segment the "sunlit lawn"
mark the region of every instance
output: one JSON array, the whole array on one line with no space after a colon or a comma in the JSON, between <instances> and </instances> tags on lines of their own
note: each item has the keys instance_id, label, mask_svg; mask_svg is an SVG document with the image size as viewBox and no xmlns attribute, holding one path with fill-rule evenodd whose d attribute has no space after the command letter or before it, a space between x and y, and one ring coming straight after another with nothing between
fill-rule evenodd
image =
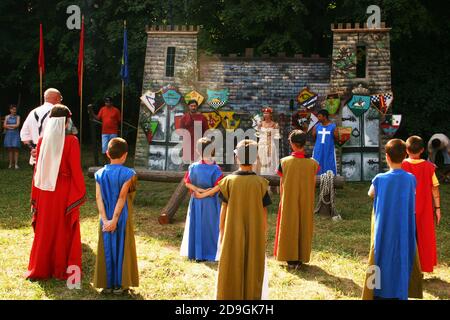
<instances>
[{"instance_id":1,"label":"sunlit lawn","mask_svg":"<svg viewBox=\"0 0 450 320\"><path fill-rule=\"evenodd\" d=\"M188 261L179 256L187 204L187 199L177 213L175 223L161 226L156 219L177 185L169 183L140 182L135 205L135 228L141 286L130 295L117 296L100 294L91 284L96 256L98 218L95 204L93 180L85 176L89 200L81 209L81 228L83 247L83 281L81 290L69 290L64 282L54 281L31 282L24 279L23 274L26 270L33 237L30 225L29 192L32 171L25 164L26 154L22 154L21 170L7 170L6 157L4 153L0 156L0 253L0 299L213 299L217 267L216 263L197 263ZM337 194L337 207L344 220L336 222L320 217L316 217L312 259L310 263L298 271L290 271L272 258L278 196L273 198L273 203L269 208L269 221L270 229L267 250L270 279L270 299L360 299L369 247L371 202L366 195L369 183L348 183ZM450 222L448 216L450 185L441 186L442 211L443 221L437 230L439 266L432 275L425 275L424 290L424 299L450 299ZM92 164L85 154L84 167Z\"/></svg>"}]
</instances>

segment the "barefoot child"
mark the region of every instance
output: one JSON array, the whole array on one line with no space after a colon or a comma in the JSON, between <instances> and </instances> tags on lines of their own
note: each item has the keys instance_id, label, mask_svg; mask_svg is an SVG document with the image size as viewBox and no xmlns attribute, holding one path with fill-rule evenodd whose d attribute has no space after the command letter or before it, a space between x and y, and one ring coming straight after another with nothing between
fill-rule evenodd
<instances>
[{"instance_id":1,"label":"barefoot child","mask_svg":"<svg viewBox=\"0 0 450 320\"><path fill-rule=\"evenodd\" d=\"M119 294L132 287L137 287L139 283L139 278L133 226L133 208L132 203L134 199L136 188L136 176L134 171L124 166L128 152L127 142L121 138L113 138L108 144L107 156L110 160L110 164L105 166L95 173L97 206L100 214L100 222L98 248L95 268L94 283L95 288L103 288L107 292L113 292Z\"/></svg>"},{"instance_id":2,"label":"barefoot child","mask_svg":"<svg viewBox=\"0 0 450 320\"><path fill-rule=\"evenodd\" d=\"M368 195L374 198L372 221L371 244L369 256L369 266L363 290L363 299L395 299L406 300L410 297L417 298L422 298L422 277L416 242L415 198L416 180L414 176L401 169L402 162L406 156L406 144L401 139L391 139L386 145L386 160L391 170L385 173L378 174L373 180Z\"/></svg>"},{"instance_id":3,"label":"barefoot child","mask_svg":"<svg viewBox=\"0 0 450 320\"><path fill-rule=\"evenodd\" d=\"M263 288L267 288L267 279L265 275L265 254L267 223L267 212L266 208L271 202L268 192L268 181L252 172L252 165L256 162L257 154L257 143L252 140L242 140L237 146L235 151L239 165L239 170L221 180L218 186L205 193L196 193L196 196L205 197L220 190L220 195L222 202L220 221L220 248L216 299L223 300L258 300L266 297L263 293Z\"/></svg>"},{"instance_id":4,"label":"barefoot child","mask_svg":"<svg viewBox=\"0 0 450 320\"><path fill-rule=\"evenodd\" d=\"M279 166L278 173L280 177L280 200L275 241L274 254L278 261L287 261L289 268L293 269L310 260L313 226L315 187L315 176L319 169L319 165L317 161L313 159L306 159L304 153L304 146L306 142L306 133L300 130L293 130L289 136L289 140L293 153L289 156L282 159Z\"/></svg>"},{"instance_id":5,"label":"barefoot child","mask_svg":"<svg viewBox=\"0 0 450 320\"><path fill-rule=\"evenodd\" d=\"M220 209L220 201L217 194L201 199L194 198L194 192L203 192L216 186L223 177L221 169L212 159L214 152L211 148L212 139L206 138L200 138L197 143L197 152L201 158L201 161L191 164L185 176L185 183L187 188L193 192L191 197L187 214L184 234L180 252L181 256L185 256L192 260L201 261L216 261L219 235Z\"/></svg>"},{"instance_id":6,"label":"barefoot child","mask_svg":"<svg viewBox=\"0 0 450 320\"><path fill-rule=\"evenodd\" d=\"M428 161L423 160L420 157L424 150L424 141L418 136L411 136L406 140L407 151L409 158L405 159L402 164L402 169L413 174L416 178L417 183L416 192L416 217L417 239L421 268L423 272L433 272L433 268L437 265L436 240L434 214L436 214L436 223L439 224L441 216L440 209L439 182L435 174L435 165ZM433 199L434 201L434 210L433 207Z\"/></svg>"}]
</instances>

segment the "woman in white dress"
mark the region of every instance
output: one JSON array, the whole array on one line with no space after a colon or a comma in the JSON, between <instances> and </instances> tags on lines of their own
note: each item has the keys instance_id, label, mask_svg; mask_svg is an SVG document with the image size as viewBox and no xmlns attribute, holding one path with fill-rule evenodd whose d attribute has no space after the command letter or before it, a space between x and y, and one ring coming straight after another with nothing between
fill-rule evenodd
<instances>
[{"instance_id":1,"label":"woman in white dress","mask_svg":"<svg viewBox=\"0 0 450 320\"><path fill-rule=\"evenodd\" d=\"M257 137L259 138L258 147L259 165L257 170L259 174L266 175L275 175L277 171L279 163L279 144L280 134L279 127L278 123L274 122L272 118L273 111L271 107L266 107L262 109L263 115L263 119L260 123L257 128Z\"/></svg>"}]
</instances>

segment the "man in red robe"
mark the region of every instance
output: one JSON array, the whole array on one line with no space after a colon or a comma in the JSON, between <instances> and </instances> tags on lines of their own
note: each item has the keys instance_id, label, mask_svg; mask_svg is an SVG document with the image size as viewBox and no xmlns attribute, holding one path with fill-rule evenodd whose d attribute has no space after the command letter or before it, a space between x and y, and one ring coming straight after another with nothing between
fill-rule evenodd
<instances>
[{"instance_id":1,"label":"man in red robe","mask_svg":"<svg viewBox=\"0 0 450 320\"><path fill-rule=\"evenodd\" d=\"M188 104L189 112L184 115L181 119L181 128L188 130L190 137L183 137L183 161L185 164L189 164L195 161L195 142L199 140L203 136L204 132L208 129L208 124L207 119L202 113L198 112L198 104L196 100L190 100ZM202 129L197 132L197 135L194 134L196 128ZM190 148L190 152L186 151Z\"/></svg>"},{"instance_id":2,"label":"man in red robe","mask_svg":"<svg viewBox=\"0 0 450 320\"><path fill-rule=\"evenodd\" d=\"M80 148L78 140L75 136L64 134L71 115L67 107L60 105L55 105L52 110L49 121L37 146L37 160L32 188L31 198L33 218L32 223L35 234L26 275L27 279L46 279L50 278L67 279L73 271L68 271L68 266L79 270L81 276L81 262L82 254L79 217L79 208L85 201L85 185L80 160Z\"/></svg>"}]
</instances>

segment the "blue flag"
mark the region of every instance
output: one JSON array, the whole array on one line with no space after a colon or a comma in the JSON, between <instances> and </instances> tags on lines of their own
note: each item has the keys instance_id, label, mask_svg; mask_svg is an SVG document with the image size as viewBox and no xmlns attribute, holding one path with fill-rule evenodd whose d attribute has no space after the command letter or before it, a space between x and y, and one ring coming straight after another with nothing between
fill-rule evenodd
<instances>
[{"instance_id":1,"label":"blue flag","mask_svg":"<svg viewBox=\"0 0 450 320\"><path fill-rule=\"evenodd\" d=\"M126 23L124 23L124 34L123 51L121 65L121 77L125 84L129 84L129 78L128 59L128 55L127 36Z\"/></svg>"}]
</instances>

